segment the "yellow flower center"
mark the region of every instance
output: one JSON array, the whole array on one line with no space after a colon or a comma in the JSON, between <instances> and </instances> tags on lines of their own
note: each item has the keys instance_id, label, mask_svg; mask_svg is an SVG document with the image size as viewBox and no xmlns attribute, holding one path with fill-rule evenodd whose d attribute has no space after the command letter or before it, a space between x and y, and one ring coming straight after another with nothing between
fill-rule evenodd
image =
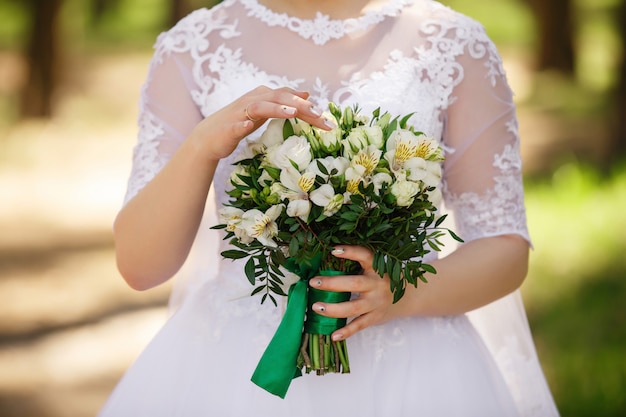
<instances>
[{"instance_id":1,"label":"yellow flower center","mask_svg":"<svg viewBox=\"0 0 626 417\"><path fill-rule=\"evenodd\" d=\"M366 175L371 174L378 165L379 163L379 158L374 155L363 152L359 152L352 161L353 163L364 167Z\"/></svg>"},{"instance_id":2,"label":"yellow flower center","mask_svg":"<svg viewBox=\"0 0 626 417\"><path fill-rule=\"evenodd\" d=\"M415 152L414 156L424 158L422 159L427 159L430 154L430 148L429 144L425 141L419 144Z\"/></svg>"},{"instance_id":3,"label":"yellow flower center","mask_svg":"<svg viewBox=\"0 0 626 417\"><path fill-rule=\"evenodd\" d=\"M298 181L298 185L300 189L304 192L308 192L313 186L315 181L315 177L311 177L301 176Z\"/></svg>"},{"instance_id":4,"label":"yellow flower center","mask_svg":"<svg viewBox=\"0 0 626 417\"><path fill-rule=\"evenodd\" d=\"M352 194L360 194L358 187L361 181L360 179L354 179L347 182L346 189L347 191Z\"/></svg>"},{"instance_id":5,"label":"yellow flower center","mask_svg":"<svg viewBox=\"0 0 626 417\"><path fill-rule=\"evenodd\" d=\"M417 156L418 147L412 145L406 142L400 142L396 145L395 156L395 162L401 165L411 158Z\"/></svg>"},{"instance_id":6,"label":"yellow flower center","mask_svg":"<svg viewBox=\"0 0 626 417\"><path fill-rule=\"evenodd\" d=\"M262 236L270 224L271 224L272 220L269 216L265 215L263 215L253 224L251 228L253 232L250 237L255 237Z\"/></svg>"}]
</instances>

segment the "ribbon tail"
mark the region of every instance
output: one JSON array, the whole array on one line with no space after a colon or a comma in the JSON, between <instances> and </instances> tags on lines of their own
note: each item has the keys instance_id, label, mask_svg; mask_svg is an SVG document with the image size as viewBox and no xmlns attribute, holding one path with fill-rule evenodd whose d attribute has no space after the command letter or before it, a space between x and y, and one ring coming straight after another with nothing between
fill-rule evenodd
<instances>
[{"instance_id":1,"label":"ribbon tail","mask_svg":"<svg viewBox=\"0 0 626 417\"><path fill-rule=\"evenodd\" d=\"M261 358L251 378L252 382L267 391L284 399L291 381L300 374L297 364L307 305L307 293L308 285L306 281L300 280L290 288L286 311L273 337Z\"/></svg>"}]
</instances>

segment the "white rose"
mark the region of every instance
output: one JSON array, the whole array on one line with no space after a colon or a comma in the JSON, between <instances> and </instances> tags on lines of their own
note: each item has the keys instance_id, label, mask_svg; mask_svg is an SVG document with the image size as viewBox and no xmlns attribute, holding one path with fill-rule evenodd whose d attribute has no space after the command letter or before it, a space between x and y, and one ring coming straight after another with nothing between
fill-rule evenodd
<instances>
[{"instance_id":1,"label":"white rose","mask_svg":"<svg viewBox=\"0 0 626 417\"><path fill-rule=\"evenodd\" d=\"M408 207L413 203L414 197L419 191L419 186L411 181L398 181L391 186L391 192L396 198L396 205L403 207Z\"/></svg>"},{"instance_id":2,"label":"white rose","mask_svg":"<svg viewBox=\"0 0 626 417\"><path fill-rule=\"evenodd\" d=\"M285 169L293 167L292 162L296 164L301 172L303 170L310 164L312 158L310 145L305 137L291 136L267 155L267 159L270 164L281 169Z\"/></svg>"},{"instance_id":3,"label":"white rose","mask_svg":"<svg viewBox=\"0 0 626 417\"><path fill-rule=\"evenodd\" d=\"M356 154L360 150L368 146L368 142L367 138L366 133L362 127L358 127L351 130L346 139L342 140L343 151L343 155L349 158Z\"/></svg>"},{"instance_id":4,"label":"white rose","mask_svg":"<svg viewBox=\"0 0 626 417\"><path fill-rule=\"evenodd\" d=\"M283 126L285 121L282 119L272 119L268 124L265 130L260 137L258 143L268 148L272 147L272 146L281 144L284 141L283 136Z\"/></svg>"},{"instance_id":5,"label":"white rose","mask_svg":"<svg viewBox=\"0 0 626 417\"><path fill-rule=\"evenodd\" d=\"M384 141L382 129L378 125L363 127L364 132L365 131L369 145L373 145L378 149L382 149L385 143Z\"/></svg>"},{"instance_id":6,"label":"white rose","mask_svg":"<svg viewBox=\"0 0 626 417\"><path fill-rule=\"evenodd\" d=\"M318 129L315 130L319 138L322 149L326 152L334 152L340 149L341 143L341 130L337 128L329 131Z\"/></svg>"}]
</instances>

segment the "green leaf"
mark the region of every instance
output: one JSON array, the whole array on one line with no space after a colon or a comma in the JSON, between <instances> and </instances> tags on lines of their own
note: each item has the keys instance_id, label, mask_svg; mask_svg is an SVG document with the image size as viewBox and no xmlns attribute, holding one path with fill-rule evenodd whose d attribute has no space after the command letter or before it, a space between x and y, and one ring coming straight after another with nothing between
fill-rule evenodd
<instances>
[{"instance_id":1,"label":"green leaf","mask_svg":"<svg viewBox=\"0 0 626 417\"><path fill-rule=\"evenodd\" d=\"M246 263L244 268L245 274L247 278L251 285L254 285L256 281L255 269L255 265L254 258L250 257Z\"/></svg>"},{"instance_id":2,"label":"green leaf","mask_svg":"<svg viewBox=\"0 0 626 417\"><path fill-rule=\"evenodd\" d=\"M229 259L241 259L246 257L249 256L249 253L243 251L235 250L226 250L221 253L222 256Z\"/></svg>"},{"instance_id":3,"label":"green leaf","mask_svg":"<svg viewBox=\"0 0 626 417\"><path fill-rule=\"evenodd\" d=\"M285 120L284 124L283 125L283 139L285 140L295 134L292 124L289 120Z\"/></svg>"}]
</instances>

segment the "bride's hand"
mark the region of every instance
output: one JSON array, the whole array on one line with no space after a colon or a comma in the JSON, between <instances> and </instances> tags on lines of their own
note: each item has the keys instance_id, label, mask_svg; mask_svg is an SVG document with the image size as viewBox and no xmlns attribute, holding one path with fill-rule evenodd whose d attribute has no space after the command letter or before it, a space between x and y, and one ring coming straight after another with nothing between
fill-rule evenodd
<instances>
[{"instance_id":1,"label":"bride's hand","mask_svg":"<svg viewBox=\"0 0 626 417\"><path fill-rule=\"evenodd\" d=\"M334 127L333 123L325 119L321 114L321 110L316 108L308 99L309 93L284 87L275 89L261 86L250 91L220 110L207 117L196 126L190 137L199 144L199 148L209 160L218 160L227 156L235 149L239 141L260 127L270 118L280 118L284 119L296 117L314 126L328 130Z\"/></svg>"},{"instance_id":2,"label":"bride's hand","mask_svg":"<svg viewBox=\"0 0 626 417\"><path fill-rule=\"evenodd\" d=\"M390 287L389 279L386 274L383 278L372 268L373 254L368 248L347 245L334 248L333 255L339 257L358 261L363 269L360 275L318 276L311 279L309 283L313 287L323 290L341 292L351 292L359 295L349 301L341 303L325 303L317 302L312 307L314 311L321 315L330 317L341 318L356 317L352 321L342 328L335 331L332 335L332 340L340 340L345 339L370 326L383 323L394 317L397 304L393 304L393 297Z\"/></svg>"}]
</instances>

